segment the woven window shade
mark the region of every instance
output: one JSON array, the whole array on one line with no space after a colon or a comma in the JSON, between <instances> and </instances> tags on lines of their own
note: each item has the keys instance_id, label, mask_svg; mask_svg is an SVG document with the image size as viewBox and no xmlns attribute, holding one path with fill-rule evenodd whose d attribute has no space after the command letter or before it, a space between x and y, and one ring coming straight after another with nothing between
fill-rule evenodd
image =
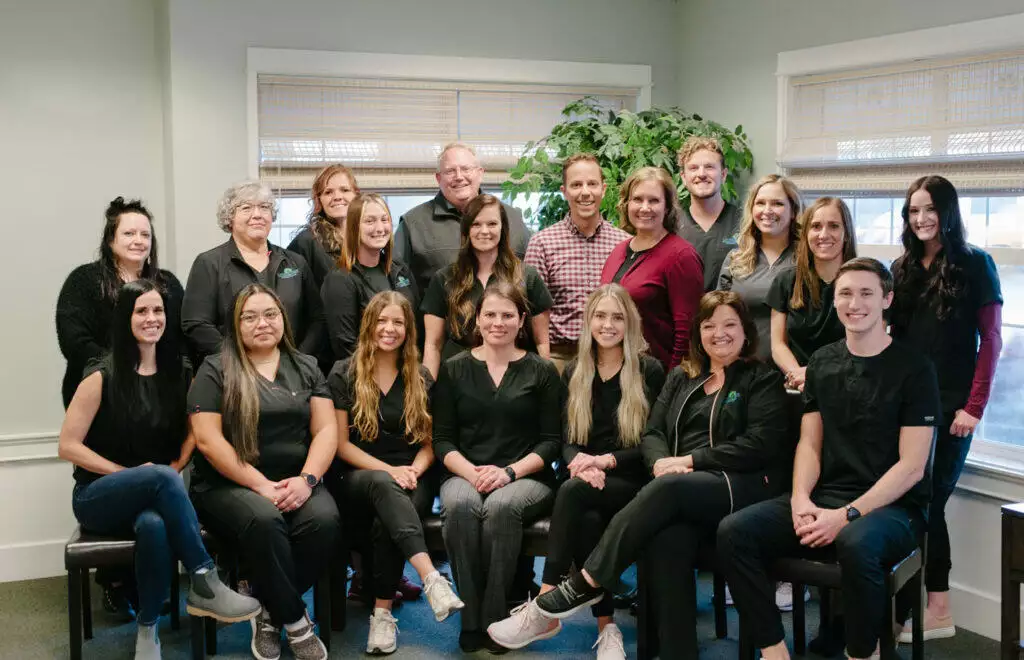
<instances>
[{"instance_id":1,"label":"woven window shade","mask_svg":"<svg viewBox=\"0 0 1024 660\"><path fill-rule=\"evenodd\" d=\"M631 88L562 87L428 81L345 79L260 75L257 80L260 177L277 190L308 191L316 172L328 164L340 162L355 169L361 189L435 189L436 158L445 144L459 140L474 146L486 171L484 183L493 185L505 180L505 170L519 158L528 142L544 137L561 118L561 110L567 103L589 95L609 109L634 109L639 90Z\"/></svg>"},{"instance_id":2,"label":"woven window shade","mask_svg":"<svg viewBox=\"0 0 1024 660\"><path fill-rule=\"evenodd\" d=\"M918 61L897 67L867 69L838 74L796 77L789 81L784 132L778 163L791 170L845 167L870 164L883 165L920 165L938 163L1024 159L1024 50L945 60Z\"/></svg>"}]
</instances>

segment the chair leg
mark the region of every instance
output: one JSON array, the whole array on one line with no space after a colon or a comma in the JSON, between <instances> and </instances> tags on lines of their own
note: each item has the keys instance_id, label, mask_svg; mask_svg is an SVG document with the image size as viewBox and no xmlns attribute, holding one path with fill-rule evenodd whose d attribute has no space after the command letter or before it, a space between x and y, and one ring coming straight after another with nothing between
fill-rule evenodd
<instances>
[{"instance_id":1,"label":"chair leg","mask_svg":"<svg viewBox=\"0 0 1024 660\"><path fill-rule=\"evenodd\" d=\"M912 582L912 587L916 590L916 595L912 615L912 660L924 660L924 622L926 607L926 591L924 580L923 569L917 575Z\"/></svg>"},{"instance_id":2,"label":"chair leg","mask_svg":"<svg viewBox=\"0 0 1024 660\"><path fill-rule=\"evenodd\" d=\"M887 596L884 611L882 636L879 642L881 660L898 660L899 656L896 650L896 642L893 624L895 620L895 611L894 604L895 592L890 575L886 577ZM907 586L914 588L911 584Z\"/></svg>"},{"instance_id":3,"label":"chair leg","mask_svg":"<svg viewBox=\"0 0 1024 660\"><path fill-rule=\"evenodd\" d=\"M331 599L330 572L328 569L313 586L314 615L317 625L320 638L326 649L330 651L331 633Z\"/></svg>"},{"instance_id":4,"label":"chair leg","mask_svg":"<svg viewBox=\"0 0 1024 660\"><path fill-rule=\"evenodd\" d=\"M82 609L81 586L81 572L77 569L69 569L67 573L67 581L69 610L69 643L71 660L82 660Z\"/></svg>"},{"instance_id":5,"label":"chair leg","mask_svg":"<svg viewBox=\"0 0 1024 660\"><path fill-rule=\"evenodd\" d=\"M344 631L347 622L346 618L347 590L347 563L343 561L338 561L330 572L330 597L332 601L330 624L331 630L340 632Z\"/></svg>"},{"instance_id":6,"label":"chair leg","mask_svg":"<svg viewBox=\"0 0 1024 660\"><path fill-rule=\"evenodd\" d=\"M806 614L804 597L805 585L793 582L792 586L793 600L792 618L793 628L793 637L794 653L798 655L804 655L806 652Z\"/></svg>"},{"instance_id":7,"label":"chair leg","mask_svg":"<svg viewBox=\"0 0 1024 660\"><path fill-rule=\"evenodd\" d=\"M171 604L170 616L171 626L172 630L179 630L181 626L180 619L180 574L178 562L176 558L172 563L171 581L170 590L170 606Z\"/></svg>"},{"instance_id":8,"label":"chair leg","mask_svg":"<svg viewBox=\"0 0 1024 660\"><path fill-rule=\"evenodd\" d=\"M217 651L217 637L216 620L211 617L203 617L202 621L205 628L205 633L206 651L208 655L216 655Z\"/></svg>"},{"instance_id":9,"label":"chair leg","mask_svg":"<svg viewBox=\"0 0 1024 660\"><path fill-rule=\"evenodd\" d=\"M196 616L190 616L190 622L191 652L192 660L204 660L206 657L206 642L205 637L206 627L204 618Z\"/></svg>"},{"instance_id":10,"label":"chair leg","mask_svg":"<svg viewBox=\"0 0 1024 660\"><path fill-rule=\"evenodd\" d=\"M714 590L713 601L716 637L722 640L728 636L728 626L725 591L726 585L725 579L723 574L716 570L713 574L713 580Z\"/></svg>"},{"instance_id":11,"label":"chair leg","mask_svg":"<svg viewBox=\"0 0 1024 660\"><path fill-rule=\"evenodd\" d=\"M651 616L648 590L645 588L647 579L644 561L636 562L638 592L637 593L636 638L638 660L650 660L653 656L650 646L650 622Z\"/></svg>"},{"instance_id":12,"label":"chair leg","mask_svg":"<svg viewBox=\"0 0 1024 660\"><path fill-rule=\"evenodd\" d=\"M92 618L91 603L90 574L89 569L81 569L81 593L82 615L84 634L84 639L89 640L93 639Z\"/></svg>"}]
</instances>

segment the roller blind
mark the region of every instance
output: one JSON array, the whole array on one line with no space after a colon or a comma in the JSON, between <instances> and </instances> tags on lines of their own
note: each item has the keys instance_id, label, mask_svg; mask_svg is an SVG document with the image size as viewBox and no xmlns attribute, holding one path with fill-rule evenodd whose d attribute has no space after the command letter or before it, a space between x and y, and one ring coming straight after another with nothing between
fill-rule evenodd
<instances>
[{"instance_id":1,"label":"roller blind","mask_svg":"<svg viewBox=\"0 0 1024 660\"><path fill-rule=\"evenodd\" d=\"M260 75L257 80L260 177L278 190L308 190L317 170L328 164L340 162L354 168L362 188L433 188L437 156L444 145L455 140L473 144L485 169L485 183L500 183L506 170L518 159L527 143L545 136L562 119L561 110L565 105L584 96L592 96L609 109L635 109L638 88L564 87L431 81L352 79Z\"/></svg>"}]
</instances>

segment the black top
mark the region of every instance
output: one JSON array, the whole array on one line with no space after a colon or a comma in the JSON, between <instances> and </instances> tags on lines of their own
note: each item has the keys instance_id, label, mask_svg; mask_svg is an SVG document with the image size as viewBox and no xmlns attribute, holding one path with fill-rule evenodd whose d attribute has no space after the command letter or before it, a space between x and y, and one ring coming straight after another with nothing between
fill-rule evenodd
<instances>
[{"instance_id":1,"label":"black top","mask_svg":"<svg viewBox=\"0 0 1024 660\"><path fill-rule=\"evenodd\" d=\"M738 246L737 236L742 218L742 209L727 202L711 227L707 232L695 221L690 213L688 205L681 210L679 227L677 233L692 244L700 256L703 263L704 283L705 291L715 290L718 286L719 275L726 257L730 251Z\"/></svg>"},{"instance_id":2,"label":"black top","mask_svg":"<svg viewBox=\"0 0 1024 660\"><path fill-rule=\"evenodd\" d=\"M182 327L194 353L194 365L207 356L217 352L231 322L234 299L239 291L249 284L262 283L275 291L280 298L289 320L297 347L300 351L323 359L324 320L319 290L315 284L311 269L302 256L269 243L270 260L261 280L260 275L245 262L233 239L229 238L224 244L198 255L190 271L182 307Z\"/></svg>"},{"instance_id":3,"label":"black top","mask_svg":"<svg viewBox=\"0 0 1024 660\"><path fill-rule=\"evenodd\" d=\"M633 250L631 246L627 244L625 250L626 250L625 259L612 278L612 283L619 283L626 273L633 265L638 257L643 254L647 250Z\"/></svg>"},{"instance_id":4,"label":"black top","mask_svg":"<svg viewBox=\"0 0 1024 660\"><path fill-rule=\"evenodd\" d=\"M188 431L185 411L177 408L162 396L158 375L135 375L139 394L136 406L122 415L114 410L109 390L111 376L108 360L103 360L86 368L85 377L99 371L103 378L103 388L99 407L84 440L85 445L101 456L126 468L138 466L148 462L167 465L178 458ZM75 465L74 478L80 484L91 483L102 476ZM184 397L192 378L192 369L185 364L180 383L180 396Z\"/></svg>"},{"instance_id":5,"label":"black top","mask_svg":"<svg viewBox=\"0 0 1024 660\"><path fill-rule=\"evenodd\" d=\"M969 397L977 361L979 341L978 312L985 305L1003 303L998 272L992 257L981 249L970 245L970 251L957 262L962 269L963 288L947 318L941 322L938 317L938 297L927 293L927 282L934 273L935 266L905 282L896 282L900 297L894 300L892 315L892 335L918 347L931 358L936 368L943 410L948 413L964 407Z\"/></svg>"},{"instance_id":6,"label":"black top","mask_svg":"<svg viewBox=\"0 0 1024 660\"><path fill-rule=\"evenodd\" d=\"M618 421L618 409L622 396L620 371L605 382L596 371L593 379L592 392L591 429L585 446L569 443L567 409L563 407L562 423L563 427L563 459L567 465L581 451L594 455L612 454L616 461L615 475L633 479L645 479L647 474L642 462L639 443L626 449L619 434ZM665 371L659 360L643 353L640 357L640 365L645 395L649 404L653 404L665 381ZM573 358L566 366L561 377L566 392L577 365L577 359Z\"/></svg>"},{"instance_id":7,"label":"black top","mask_svg":"<svg viewBox=\"0 0 1024 660\"><path fill-rule=\"evenodd\" d=\"M102 268L97 261L76 267L66 279L59 294L56 309L56 330L60 350L68 361L62 385L63 404L67 407L83 377L83 373L90 361L98 359L110 349L111 340L110 331L115 300L104 295L102 289ZM184 291L180 282L170 271L160 270L160 283L166 291L164 302L166 316L165 335L171 337L183 350L184 346L181 328L181 309Z\"/></svg>"},{"instance_id":8,"label":"black top","mask_svg":"<svg viewBox=\"0 0 1024 660\"><path fill-rule=\"evenodd\" d=\"M436 274L426 291L421 307L422 312L447 320L449 308L448 303L449 292L451 288L448 283L455 265L451 265ZM533 266L522 264L525 281L525 291L531 317L549 310L553 306L553 301L545 283ZM447 359L465 349L476 345L475 336L475 319L472 315L462 326L459 333L453 336L446 324L446 343L442 352L442 361ZM474 278L473 286L468 295L475 308L483 294L485 288L478 278ZM528 318L525 328L526 338L520 345L527 350L535 350L535 344ZM489 285L497 279L493 272L488 281Z\"/></svg>"},{"instance_id":9,"label":"black top","mask_svg":"<svg viewBox=\"0 0 1024 660\"><path fill-rule=\"evenodd\" d=\"M711 424L711 416L714 400L714 394L708 395L702 386L694 391L682 413L679 423L679 441L678 454L684 456L690 454L695 451L710 446Z\"/></svg>"},{"instance_id":10,"label":"black top","mask_svg":"<svg viewBox=\"0 0 1024 660\"><path fill-rule=\"evenodd\" d=\"M850 353L844 339L817 351L809 362L803 396L806 412L820 411L823 423L823 437L821 473L813 494L834 506L844 505L864 494L899 460L899 441L901 426L933 427L942 423L937 381L934 368L925 355L911 345L895 340L879 354L871 357L859 357ZM930 474L907 492L896 504L926 515L930 492Z\"/></svg>"},{"instance_id":11,"label":"black top","mask_svg":"<svg viewBox=\"0 0 1024 660\"><path fill-rule=\"evenodd\" d=\"M780 272L771 284L766 302L772 309L786 314L787 345L801 366L806 366L812 354L822 347L845 337L845 329L840 322L834 307L834 282L826 283L819 278L821 301L819 306L812 305L809 293L804 290L804 305L799 309L790 308L790 301L795 285L796 267Z\"/></svg>"},{"instance_id":12,"label":"black top","mask_svg":"<svg viewBox=\"0 0 1024 660\"><path fill-rule=\"evenodd\" d=\"M302 256L310 267L314 283L319 291L327 274L337 268L337 260L340 254L329 254L320 243L307 225L298 232L287 247L288 250Z\"/></svg>"},{"instance_id":13,"label":"black top","mask_svg":"<svg viewBox=\"0 0 1024 660\"><path fill-rule=\"evenodd\" d=\"M405 386L401 368L392 386L386 394L378 390L380 394L378 416L378 438L374 441L367 441L359 434L354 425L353 407L355 402L354 383L354 374L350 371L352 362L350 358L335 364L327 378L327 382L337 410L343 410L349 413L349 441L368 454L390 465L411 465L420 448L419 444L411 444L405 433L404 406ZM420 371L424 378L429 392L434 382L427 369L421 366Z\"/></svg>"},{"instance_id":14,"label":"black top","mask_svg":"<svg viewBox=\"0 0 1024 660\"><path fill-rule=\"evenodd\" d=\"M310 398L315 397L330 399L331 394L315 359L308 355L296 354L294 360L282 351L277 373L273 382L258 375L260 408L257 434L258 438L259 456L253 464L270 480L275 481L299 475L307 457L312 438L310 427L311 413ZM188 395L188 409L189 413L206 412L223 414L222 403L224 384L224 373L220 353L208 357L198 371ZM194 463L193 488L204 489L231 483L215 469L202 454L196 453Z\"/></svg>"},{"instance_id":15,"label":"black top","mask_svg":"<svg viewBox=\"0 0 1024 660\"><path fill-rule=\"evenodd\" d=\"M393 261L389 274L384 272L383 266L366 267L357 262L353 266L351 271L336 269L328 274L320 290L333 360L347 359L354 350L358 337L363 312L373 296L383 291L396 291L407 297L415 310L418 303L418 293L407 268L401 262Z\"/></svg>"},{"instance_id":16,"label":"black top","mask_svg":"<svg viewBox=\"0 0 1024 660\"><path fill-rule=\"evenodd\" d=\"M434 453L440 463L449 452L458 451L468 460L476 465L493 465L504 467L534 452L542 457L546 468L530 476L538 479L553 480L550 464L557 459L560 447L560 418L561 388L557 371L554 364L532 353L510 363L498 387L493 384L486 363L466 351L442 364L433 397Z\"/></svg>"}]
</instances>

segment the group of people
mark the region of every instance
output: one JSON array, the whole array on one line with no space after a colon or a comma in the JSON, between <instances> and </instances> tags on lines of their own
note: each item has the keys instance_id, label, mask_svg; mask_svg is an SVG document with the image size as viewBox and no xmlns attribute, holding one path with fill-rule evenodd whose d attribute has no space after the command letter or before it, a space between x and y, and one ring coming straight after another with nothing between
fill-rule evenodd
<instances>
[{"instance_id":1,"label":"group of people","mask_svg":"<svg viewBox=\"0 0 1024 660\"><path fill-rule=\"evenodd\" d=\"M832 556L844 566L845 642L849 658L872 658L884 627L884 571L929 534L927 635L953 635L948 594L950 558L944 511L987 401L1001 345L999 279L990 255L966 242L955 187L939 176L913 182L903 208L903 255L889 268L857 255L852 217L842 200L824 196L805 209L796 185L775 174L754 183L741 209L723 200L724 156L714 139L690 138L677 156L690 204L681 209L672 176L662 168L641 168L621 185L617 226L600 215L606 185L596 157L580 153L562 162L567 217L531 237L518 210L481 191L482 170L470 146L450 144L438 156L438 196L393 222L383 197L360 191L351 169L329 166L314 180L309 222L285 250L267 241L276 206L270 190L255 181L231 187L218 206L218 223L231 238L195 259L185 287L159 266L151 215L139 201L113 200L108 212L98 260L72 271L57 301L58 336L68 364L63 393L67 414L60 438L60 455L75 463L74 513L88 530L137 536L138 658L159 658L156 624L167 590L169 557L178 556L192 575L188 611L229 621L251 621L253 656L262 660L280 657L283 632L296 658L326 658L301 596L343 548L360 547L364 585L374 600L366 651L385 655L398 648L393 602L407 561L416 570L437 622L460 611L462 651L504 652L559 633L561 619L590 604L598 624L598 659L626 657L609 594L628 565L643 560L659 578L649 583L663 657L697 656L694 564L700 545L714 541L740 615L766 659L788 658L768 563L779 556ZM525 525L550 515L548 550L539 597L508 611ZM199 521L220 541L237 549L252 594L244 597L221 584L199 536ZM424 540L422 521L438 493L454 587L434 568ZM791 428L787 389L803 392L801 428ZM189 493L177 473L193 464Z\"/></svg>"}]
</instances>

